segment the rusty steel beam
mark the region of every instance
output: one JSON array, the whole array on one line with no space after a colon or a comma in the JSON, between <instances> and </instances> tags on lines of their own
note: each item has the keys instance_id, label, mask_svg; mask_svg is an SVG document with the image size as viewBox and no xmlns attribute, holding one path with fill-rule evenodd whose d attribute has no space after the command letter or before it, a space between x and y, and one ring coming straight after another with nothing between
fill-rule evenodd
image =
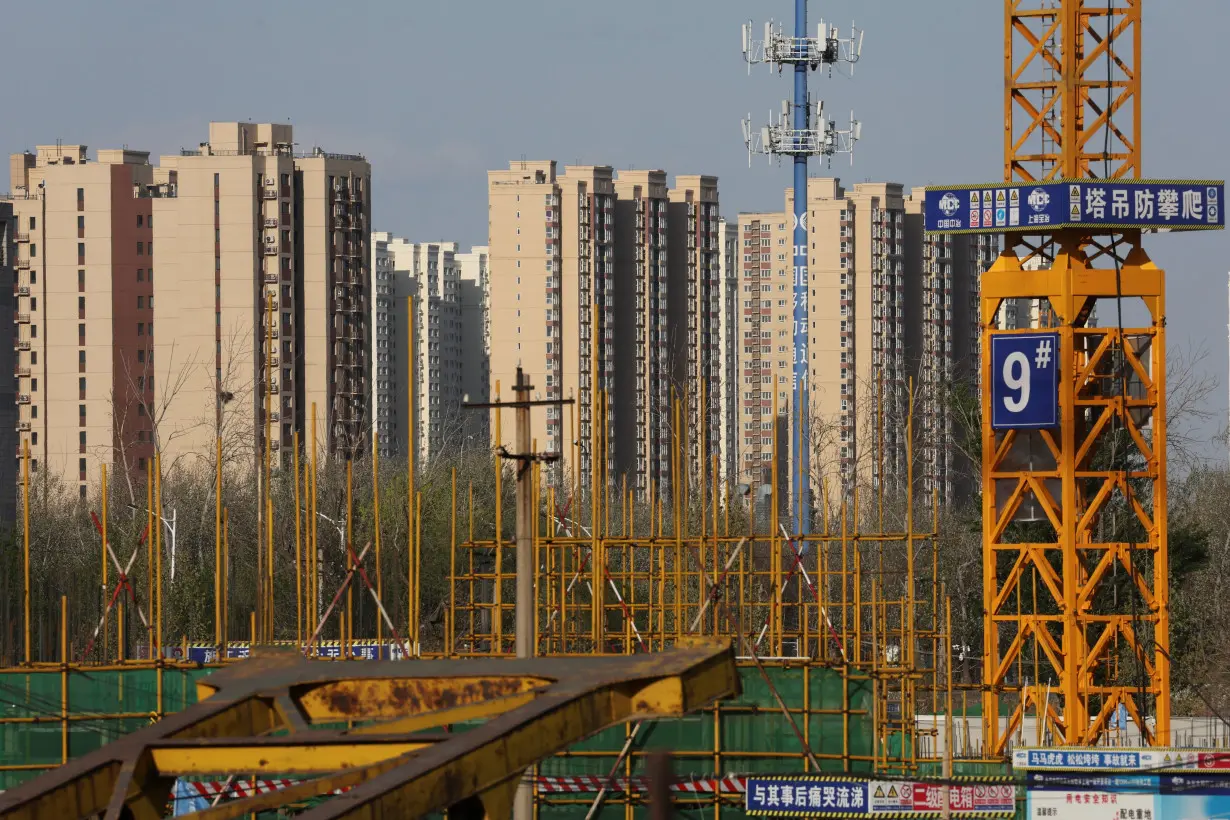
<instances>
[{"instance_id":1,"label":"rusty steel beam","mask_svg":"<svg viewBox=\"0 0 1230 820\"><path fill-rule=\"evenodd\" d=\"M261 655L197 682L201 702L0 796L0 820L42 820L105 814L106 818L160 817L172 782L178 775L273 773L322 776L278 792L224 804L193 816L229 818L346 788L353 789L310 813L316 817L415 816L452 807L480 807L491 816L501 815L526 767L605 727L629 719L676 716L738 693L739 684L730 641L704 640L661 653L623 657L508 660L378 661L344 665L308 660L293 652ZM485 718L484 724L460 734L423 733L450 723ZM344 721L366 724L351 730L316 730L313 723Z\"/></svg>"}]
</instances>

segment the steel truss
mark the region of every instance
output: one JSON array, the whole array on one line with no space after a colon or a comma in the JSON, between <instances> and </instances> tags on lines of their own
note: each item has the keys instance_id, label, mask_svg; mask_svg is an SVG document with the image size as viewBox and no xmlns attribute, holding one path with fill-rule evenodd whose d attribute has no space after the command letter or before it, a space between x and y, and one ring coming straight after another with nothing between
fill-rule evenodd
<instances>
[{"instance_id":1,"label":"steel truss","mask_svg":"<svg viewBox=\"0 0 1230 820\"><path fill-rule=\"evenodd\" d=\"M983 715L987 754L1003 754L1026 713L1032 710L1059 744L1097 744L1122 705L1148 744L1166 744L1170 734L1168 560L1166 541L1166 468L1164 275L1143 251L1139 232L1115 236L1072 231L1037 238L1013 237L1023 256L1009 248L982 278L984 646ZM1005 0L1005 181L1141 177L1141 0L1095 5L1085 0ZM1004 299L1040 300L1059 332L1059 428L1053 431L992 431L990 424L991 343L998 309ZM1143 300L1151 322L1144 328L1086 326L1097 299ZM1112 540L1113 507L1133 517L1141 540L1127 543ZM1046 536L1015 534L1012 522L1024 505L1034 505ZM1052 260L1049 270L1025 270L1021 263L1034 255ZM1119 573L1127 580L1127 600L1119 599Z\"/></svg>"},{"instance_id":2,"label":"steel truss","mask_svg":"<svg viewBox=\"0 0 1230 820\"><path fill-rule=\"evenodd\" d=\"M226 803L190 816L216 820L235 817L349 789L301 816L306 818L417 817L444 810L461 817L508 817L517 784L528 766L604 728L628 720L678 716L741 692L730 642L709 639L696 641L661 654L622 658L374 662L341 666L305 659L297 653L272 653L223 670L198 682L199 703L0 796L0 818L16 820L81 817L104 813L107 820L162 817L175 777L245 773L312 776L277 792ZM487 722L464 733L447 734L447 725L481 719ZM312 724L360 721L364 725L346 730L315 729Z\"/></svg>"},{"instance_id":3,"label":"steel truss","mask_svg":"<svg viewBox=\"0 0 1230 820\"><path fill-rule=\"evenodd\" d=\"M1010 706L1008 721L986 720L988 754L1001 754L1029 709L1042 718L1059 744L1093 745L1106 735L1121 703L1148 743L1165 745L1169 737L1168 564L1166 537L1166 468L1164 276L1139 246L1139 234L1125 238L1129 249L1120 270L1091 267L1088 236L1061 234L1055 237L1058 251L1050 270L1025 270L1015 253L1006 251L982 279L983 385L990 385L990 339L1011 331L993 329L1002 299L1035 298L1048 300L1057 320L1060 427L1053 431L994 431L990 426L990 391L983 388L983 501L985 636L983 715L999 715L1003 704ZM1142 328L1085 327L1095 299L1120 297L1142 300L1149 313L1150 325ZM1138 542L1115 541L1104 520L1111 505L1128 510L1142 535ZM1022 539L1009 526L1026 503L1036 505L1048 535ZM1127 594L1111 592L1119 575L1127 580ZM1128 605L1128 596L1138 596L1139 607Z\"/></svg>"},{"instance_id":4,"label":"steel truss","mask_svg":"<svg viewBox=\"0 0 1230 820\"><path fill-rule=\"evenodd\" d=\"M1139 59L1141 51L1141 0L1124 0L1096 5L1078 0L1005 0L1005 181L1065 178L1139 178L1141 174L1141 111ZM1107 59L1114 65L1111 73L1107 71Z\"/></svg>"}]
</instances>

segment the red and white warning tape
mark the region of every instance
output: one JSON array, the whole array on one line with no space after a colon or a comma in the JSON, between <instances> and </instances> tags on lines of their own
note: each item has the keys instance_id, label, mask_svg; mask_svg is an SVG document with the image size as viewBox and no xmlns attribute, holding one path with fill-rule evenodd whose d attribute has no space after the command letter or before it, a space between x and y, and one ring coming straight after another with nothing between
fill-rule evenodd
<instances>
[{"instance_id":1,"label":"red and white warning tape","mask_svg":"<svg viewBox=\"0 0 1230 820\"><path fill-rule=\"evenodd\" d=\"M648 791L648 780L642 777L625 777L615 778L608 784L607 778L600 775L580 775L576 776L541 776L536 779L538 793L551 794L597 792L606 784L615 792ZM224 793L229 798L245 798L280 790L298 782L292 779L248 780L235 779L228 784L224 781L186 782L186 786L204 798ZM719 778L714 777L681 781L672 785L672 791L679 793L724 794L741 794L745 792L746 779L742 777L727 776ZM333 793L340 793L348 789L339 789Z\"/></svg>"},{"instance_id":2,"label":"red and white warning tape","mask_svg":"<svg viewBox=\"0 0 1230 820\"><path fill-rule=\"evenodd\" d=\"M566 793L597 792L605 785L615 791L648 791L648 779L641 777L608 779L600 775L582 775L580 776L541 776L537 778L537 790L541 793ZM679 793L698 793L715 794L719 793L740 794L745 793L745 778L728 776L719 778L714 777L680 781L672 785L672 791Z\"/></svg>"}]
</instances>

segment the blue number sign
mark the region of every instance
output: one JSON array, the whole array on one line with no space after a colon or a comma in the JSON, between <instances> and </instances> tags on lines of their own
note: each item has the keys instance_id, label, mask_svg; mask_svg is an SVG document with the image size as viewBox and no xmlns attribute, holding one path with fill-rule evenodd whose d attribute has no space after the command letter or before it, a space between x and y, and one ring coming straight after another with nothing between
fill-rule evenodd
<instances>
[{"instance_id":1,"label":"blue number sign","mask_svg":"<svg viewBox=\"0 0 1230 820\"><path fill-rule=\"evenodd\" d=\"M993 429L1037 429L1058 426L1058 383L1056 362L1059 352L1059 334L1052 332L1019 334L996 334L991 337L991 393L992 411L991 424Z\"/></svg>"},{"instance_id":2,"label":"blue number sign","mask_svg":"<svg viewBox=\"0 0 1230 820\"><path fill-rule=\"evenodd\" d=\"M1022 232L1045 233L1071 227L1094 227L1106 230L1157 229L1177 231L1225 229L1224 182L1218 181L1077 180L1016 185L992 184L980 186L930 187L926 189L925 218L927 232L945 234Z\"/></svg>"}]
</instances>

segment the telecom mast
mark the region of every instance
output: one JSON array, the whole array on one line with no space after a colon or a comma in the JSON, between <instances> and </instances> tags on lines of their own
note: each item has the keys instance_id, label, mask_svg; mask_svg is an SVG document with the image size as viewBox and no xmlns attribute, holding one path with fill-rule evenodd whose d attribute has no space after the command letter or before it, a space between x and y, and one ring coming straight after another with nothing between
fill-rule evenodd
<instances>
[{"instance_id":1,"label":"telecom mast","mask_svg":"<svg viewBox=\"0 0 1230 820\"><path fill-rule=\"evenodd\" d=\"M809 533L811 513L809 419L809 364L807 182L809 157L848 153L853 160L854 143L860 138L861 126L852 116L848 130L840 130L824 115L822 102L816 102L814 114L808 90L808 72L843 62L853 66L861 54L862 34L852 26L850 38L840 38L836 27L829 28L821 19L815 37L807 36L807 0L795 0L795 35L785 36L782 25L767 21L763 41L752 40L752 22L743 26L743 54L748 65L763 63L781 72L789 66L794 72L794 100L783 102L779 120L753 132L750 116L742 122L750 165L752 153L762 153L770 157L792 156L794 172L793 267L793 413L791 459L792 520L799 536Z\"/></svg>"}]
</instances>

